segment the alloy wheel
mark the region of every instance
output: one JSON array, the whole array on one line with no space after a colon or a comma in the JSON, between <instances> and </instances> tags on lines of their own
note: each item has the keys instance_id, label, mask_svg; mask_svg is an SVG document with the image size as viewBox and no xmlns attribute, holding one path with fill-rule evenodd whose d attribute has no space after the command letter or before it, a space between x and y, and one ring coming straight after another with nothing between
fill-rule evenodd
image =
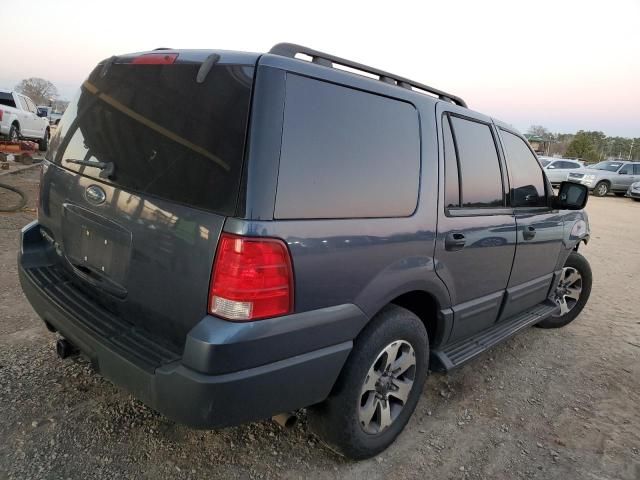
<instances>
[{"instance_id":1,"label":"alloy wheel","mask_svg":"<svg viewBox=\"0 0 640 480\"><path fill-rule=\"evenodd\" d=\"M397 418L406 404L414 384L416 369L416 354L411 344L403 340L397 340L386 346L379 354L371 366L365 378L361 392L358 412L360 425L367 434L377 434L382 432L390 426Z\"/></svg>"},{"instance_id":2,"label":"alloy wheel","mask_svg":"<svg viewBox=\"0 0 640 480\"><path fill-rule=\"evenodd\" d=\"M554 316L558 317L565 315L573 309L578 302L582 291L582 276L576 268L570 267L564 267L562 271L561 277L556 290L555 297L555 301L560 307L560 312Z\"/></svg>"}]
</instances>

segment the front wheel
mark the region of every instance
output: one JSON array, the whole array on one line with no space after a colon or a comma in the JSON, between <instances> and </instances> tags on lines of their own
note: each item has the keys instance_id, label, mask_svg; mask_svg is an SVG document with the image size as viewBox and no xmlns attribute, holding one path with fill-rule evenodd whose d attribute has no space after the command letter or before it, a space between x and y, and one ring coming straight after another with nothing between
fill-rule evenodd
<instances>
[{"instance_id":1,"label":"front wheel","mask_svg":"<svg viewBox=\"0 0 640 480\"><path fill-rule=\"evenodd\" d=\"M573 321L580 313L586 304L590 295L592 284L592 274L590 266L586 258L577 252L573 251L569 256L562 271L561 276L554 294L555 300L559 307L559 312L536 325L542 328L558 328L566 325Z\"/></svg>"},{"instance_id":2,"label":"front wheel","mask_svg":"<svg viewBox=\"0 0 640 480\"><path fill-rule=\"evenodd\" d=\"M429 353L427 332L419 318L406 309L390 304L376 316L355 341L353 349L329 398L322 403L309 409L309 424L317 435L340 453L353 459L362 459L374 456L386 449L402 431L413 412L420 397L427 372Z\"/></svg>"},{"instance_id":3,"label":"front wheel","mask_svg":"<svg viewBox=\"0 0 640 480\"><path fill-rule=\"evenodd\" d=\"M607 182L601 181L603 182L600 182L594 187L593 191L593 195L600 197L606 196L609 192L610 188L609 184Z\"/></svg>"},{"instance_id":4,"label":"front wheel","mask_svg":"<svg viewBox=\"0 0 640 480\"><path fill-rule=\"evenodd\" d=\"M48 148L50 133L49 129L46 129L43 139L38 140L39 150L43 152L47 150Z\"/></svg>"}]
</instances>

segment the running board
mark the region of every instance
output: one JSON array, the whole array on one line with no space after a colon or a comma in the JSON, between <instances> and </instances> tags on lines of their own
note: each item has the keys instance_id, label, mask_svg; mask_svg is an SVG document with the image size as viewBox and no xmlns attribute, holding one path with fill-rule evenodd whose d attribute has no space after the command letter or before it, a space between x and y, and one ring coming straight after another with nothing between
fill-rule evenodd
<instances>
[{"instance_id":1,"label":"running board","mask_svg":"<svg viewBox=\"0 0 640 480\"><path fill-rule=\"evenodd\" d=\"M458 367L494 346L511 337L522 330L541 321L550 316L560 307L548 300L516 315L472 336L435 350L431 351L431 370L447 371Z\"/></svg>"}]
</instances>

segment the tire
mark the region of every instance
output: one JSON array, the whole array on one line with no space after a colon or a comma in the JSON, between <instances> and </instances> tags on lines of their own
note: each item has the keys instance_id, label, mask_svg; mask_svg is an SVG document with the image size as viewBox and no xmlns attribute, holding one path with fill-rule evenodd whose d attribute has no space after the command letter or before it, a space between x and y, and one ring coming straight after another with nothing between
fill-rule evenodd
<instances>
[{"instance_id":1,"label":"tire","mask_svg":"<svg viewBox=\"0 0 640 480\"><path fill-rule=\"evenodd\" d=\"M44 138L39 140L38 143L39 147L39 151L45 152L48 148L50 133L49 129L47 128L45 132L45 134Z\"/></svg>"},{"instance_id":2,"label":"tire","mask_svg":"<svg viewBox=\"0 0 640 480\"><path fill-rule=\"evenodd\" d=\"M640 202L640 198L634 198L634 201L639 202Z\"/></svg>"},{"instance_id":3,"label":"tire","mask_svg":"<svg viewBox=\"0 0 640 480\"><path fill-rule=\"evenodd\" d=\"M16 141L20 139L20 132L19 128L16 124L12 124L9 131L9 140L12 141Z\"/></svg>"},{"instance_id":4,"label":"tire","mask_svg":"<svg viewBox=\"0 0 640 480\"><path fill-rule=\"evenodd\" d=\"M602 181L595 186L592 192L594 196L601 197L605 196L609 193L610 189L610 186L608 182Z\"/></svg>"},{"instance_id":5,"label":"tire","mask_svg":"<svg viewBox=\"0 0 640 480\"><path fill-rule=\"evenodd\" d=\"M623 197L625 196L625 192L614 192L614 195L618 197Z\"/></svg>"},{"instance_id":6,"label":"tire","mask_svg":"<svg viewBox=\"0 0 640 480\"><path fill-rule=\"evenodd\" d=\"M592 286L592 272L589 264L585 257L577 252L573 251L568 258L563 269L563 278L561 284L564 278L570 280L568 275L576 271L580 277L580 289L577 300L569 305L570 300L575 299L568 294L564 296L564 300L565 304L569 310L556 316L549 317L536 325L541 328L560 328L572 322L580 313L586 304L589 298ZM569 284L568 290L571 294L576 291ZM576 285L577 282L572 284Z\"/></svg>"},{"instance_id":7,"label":"tire","mask_svg":"<svg viewBox=\"0 0 640 480\"><path fill-rule=\"evenodd\" d=\"M428 369L429 349L427 332L421 320L408 310L394 305L388 305L378 314L355 340L353 349L328 399L309 409L309 423L312 430L335 451L353 459L362 459L374 456L386 449L402 431L412 414L420 397ZM379 376L385 365L389 365L389 353L394 351L397 361L405 357L403 371L395 378L386 374ZM403 404L396 395L402 394L402 389L397 386L413 381L406 391L406 400ZM391 422L389 426L383 426L383 416ZM368 417L367 412L374 412L366 423L361 417ZM386 395L387 400L379 400ZM414 364L406 368L413 360Z\"/></svg>"}]
</instances>

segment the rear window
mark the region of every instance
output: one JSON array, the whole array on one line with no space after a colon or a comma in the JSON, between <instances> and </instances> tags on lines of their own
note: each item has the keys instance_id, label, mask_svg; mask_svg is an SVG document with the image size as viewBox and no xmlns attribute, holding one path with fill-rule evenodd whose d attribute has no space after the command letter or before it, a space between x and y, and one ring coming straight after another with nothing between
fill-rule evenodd
<instances>
[{"instance_id":1,"label":"rear window","mask_svg":"<svg viewBox=\"0 0 640 480\"><path fill-rule=\"evenodd\" d=\"M11 93L4 92L0 92L0 105L16 108L16 105L13 97Z\"/></svg>"},{"instance_id":2,"label":"rear window","mask_svg":"<svg viewBox=\"0 0 640 480\"><path fill-rule=\"evenodd\" d=\"M385 97L291 74L287 74L283 132L275 213L275 218L354 218L408 216L415 212L418 196L420 161L420 144L418 114L411 104Z\"/></svg>"},{"instance_id":3,"label":"rear window","mask_svg":"<svg viewBox=\"0 0 640 480\"><path fill-rule=\"evenodd\" d=\"M65 168L127 190L150 195L227 215L234 213L239 189L253 73L253 67L238 65L214 65L202 84L195 81L201 64L188 63L168 65L113 64L103 76L102 66L98 66L83 85L80 92L66 110L47 157ZM110 169L113 173L105 178Z\"/></svg>"}]
</instances>

